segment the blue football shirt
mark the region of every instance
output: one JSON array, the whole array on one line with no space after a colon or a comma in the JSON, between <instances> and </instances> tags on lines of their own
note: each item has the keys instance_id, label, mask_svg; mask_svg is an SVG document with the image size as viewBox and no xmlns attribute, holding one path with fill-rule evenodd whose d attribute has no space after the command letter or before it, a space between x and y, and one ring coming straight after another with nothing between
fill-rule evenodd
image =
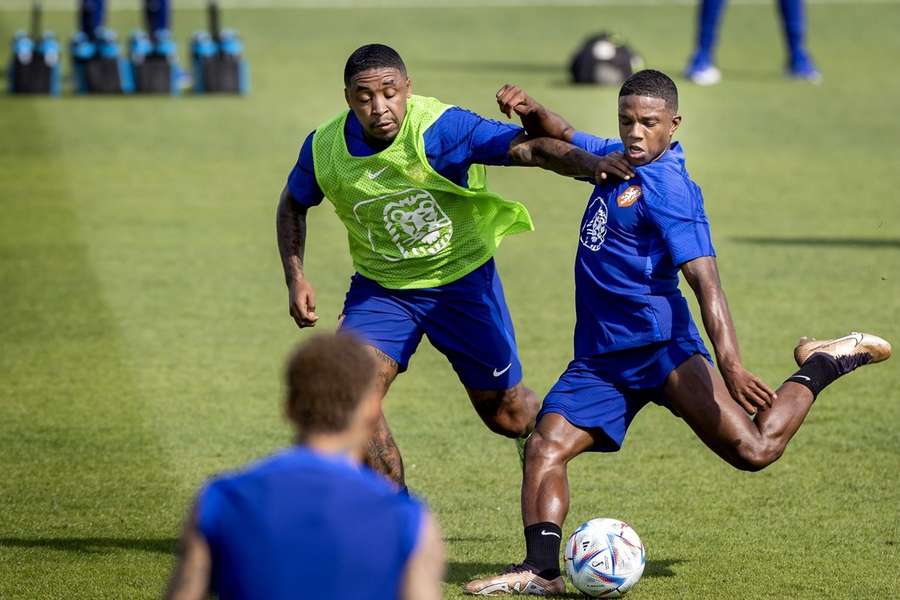
<instances>
[{"instance_id":1,"label":"blue football shirt","mask_svg":"<svg viewBox=\"0 0 900 600\"><path fill-rule=\"evenodd\" d=\"M443 177L462 187L467 187L468 168L473 164L505 166L509 164L508 152L511 141L522 131L522 127L485 118L459 107L450 107L425 131L424 138L426 156L432 168ZM309 207L320 204L324 196L315 178L312 148L313 132L308 135L303 144L297 161L289 175L287 185L292 197L300 204ZM365 140L362 127L354 113L350 110L345 126L345 137L350 154L354 156L369 156L379 151L368 144Z\"/></svg>"},{"instance_id":2,"label":"blue football shirt","mask_svg":"<svg viewBox=\"0 0 900 600\"><path fill-rule=\"evenodd\" d=\"M420 502L396 491L387 482L369 470L351 464L346 458L321 455L299 445L274 455L242 471L216 478L206 485L198 498L198 528L210 546L213 564L212 581L214 593L223 600L316 598L322 600L392 600L398 597L404 569L416 545L424 509Z\"/></svg>"},{"instance_id":3,"label":"blue football shirt","mask_svg":"<svg viewBox=\"0 0 900 600\"><path fill-rule=\"evenodd\" d=\"M678 289L680 265L698 257L715 255L700 188L689 178L681 145L676 142L654 162L635 168L636 176L629 181L613 180L594 187L581 222L575 268L576 300L575 357L579 358L637 347L666 340L699 337L686 300ZM578 133L572 143L599 156L623 149L622 142Z\"/></svg>"}]
</instances>

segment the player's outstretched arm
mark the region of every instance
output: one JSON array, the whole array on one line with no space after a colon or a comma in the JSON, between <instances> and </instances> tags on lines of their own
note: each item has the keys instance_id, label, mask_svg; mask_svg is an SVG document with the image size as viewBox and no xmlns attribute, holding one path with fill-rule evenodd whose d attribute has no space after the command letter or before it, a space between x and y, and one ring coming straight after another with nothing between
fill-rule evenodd
<instances>
[{"instance_id":1,"label":"player's outstretched arm","mask_svg":"<svg viewBox=\"0 0 900 600\"><path fill-rule=\"evenodd\" d=\"M715 258L711 256L705 256L686 262L681 266L681 270L696 296L700 306L705 329L714 347L718 367L733 399L749 413L754 414L759 410L766 410L776 397L774 391L757 377L742 367L740 352L732 318L725 294L722 288Z\"/></svg>"},{"instance_id":2,"label":"player's outstretched arm","mask_svg":"<svg viewBox=\"0 0 900 600\"><path fill-rule=\"evenodd\" d=\"M592 179L599 183L611 177L617 177L627 180L634 175L633 169L621 153L614 153L603 156L594 155L564 141L547 137L531 138L523 134L514 139L510 145L509 156L511 164L521 166L535 166L567 176Z\"/></svg>"},{"instance_id":3,"label":"player's outstretched arm","mask_svg":"<svg viewBox=\"0 0 900 600\"><path fill-rule=\"evenodd\" d=\"M445 563L444 549L439 528L431 513L425 512L420 529L419 541L407 565L402 582L401 600L440 600L442 596L441 583L444 575Z\"/></svg>"},{"instance_id":4,"label":"player's outstretched arm","mask_svg":"<svg viewBox=\"0 0 900 600\"><path fill-rule=\"evenodd\" d=\"M165 600L204 600L209 597L211 569L211 555L207 542L197 528L197 508L195 504L186 520L179 546L179 554L165 594Z\"/></svg>"},{"instance_id":5,"label":"player's outstretched arm","mask_svg":"<svg viewBox=\"0 0 900 600\"><path fill-rule=\"evenodd\" d=\"M521 119L523 126L531 137L549 137L568 142L572 142L575 130L568 121L561 116L549 110L532 98L518 86L511 84L506 84L497 92L496 97L500 110L510 118L514 111Z\"/></svg>"},{"instance_id":6,"label":"player's outstretched arm","mask_svg":"<svg viewBox=\"0 0 900 600\"><path fill-rule=\"evenodd\" d=\"M306 221L307 207L301 205L295 201L286 186L281 195L276 215L277 242L283 266L286 283L289 289L289 309L292 317L300 328L314 326L318 318L315 312L315 289L304 276L303 267L307 226Z\"/></svg>"}]
</instances>

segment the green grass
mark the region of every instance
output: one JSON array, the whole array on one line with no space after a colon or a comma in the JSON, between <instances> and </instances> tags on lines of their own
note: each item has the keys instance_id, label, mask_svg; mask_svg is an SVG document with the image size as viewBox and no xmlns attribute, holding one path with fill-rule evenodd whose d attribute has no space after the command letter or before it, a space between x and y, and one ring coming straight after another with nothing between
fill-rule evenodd
<instances>
[{"instance_id":1,"label":"green grass","mask_svg":"<svg viewBox=\"0 0 900 600\"><path fill-rule=\"evenodd\" d=\"M303 337L289 318L273 231L275 202L305 134L342 107L341 72L345 57L356 45L379 39L396 46L407 59L417 91L493 115L493 93L503 82L516 82L590 132L614 136L615 91L567 87L561 64L582 36L602 27L622 33L653 66L677 73L688 53L694 18L690 6L632 8L232 11L225 18L246 37L254 86L249 98L0 98L0 598L150 598L158 595L167 575L181 517L195 489L206 477L286 445L290 434L280 415L280 371L286 351ZM748 366L774 385L792 371L791 346L800 334L835 335L857 327L900 341L900 207L895 198L900 160L900 79L895 78L900 5L816 5L809 8L812 49L826 77L820 88L781 79L782 47L772 6L732 6L722 33L723 84L708 90L682 85L683 140L692 174L704 189L723 276ZM571 465L572 509L565 531L591 516L614 516L631 522L646 543L649 565L632 598L891 598L900 596L896 565L900 559L900 363L888 362L842 380L823 395L781 461L759 474L737 473L703 448L683 424L658 407L641 413L620 454L582 456ZM481 426L446 361L425 343L388 397L387 412L406 460L409 485L428 500L442 523L450 557L445 596L458 599L461 583L522 557L516 450ZM492 168L493 189L530 205L538 231L508 240L498 254L529 384L543 395L570 358L573 317L572 263L577 227L589 187L542 173ZM317 288L321 330L335 323L351 271L341 226L327 206L311 212L307 272ZM176 13L179 41L203 22L201 11ZM0 12L0 40L26 22L25 13ZM72 14L48 13L47 25L68 36ZM111 24L124 33L135 24L135 14L116 12Z\"/></svg>"}]
</instances>

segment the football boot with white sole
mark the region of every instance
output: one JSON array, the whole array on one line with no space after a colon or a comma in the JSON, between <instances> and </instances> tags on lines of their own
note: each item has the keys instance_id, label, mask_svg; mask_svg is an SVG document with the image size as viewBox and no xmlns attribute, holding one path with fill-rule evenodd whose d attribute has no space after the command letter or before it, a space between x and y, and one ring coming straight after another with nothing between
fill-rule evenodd
<instances>
[{"instance_id":1,"label":"football boot with white sole","mask_svg":"<svg viewBox=\"0 0 900 600\"><path fill-rule=\"evenodd\" d=\"M464 588L464 594L484 596L519 595L551 596L565 593L565 583L561 576L548 580L539 576L523 565L510 565L501 575L470 581Z\"/></svg>"},{"instance_id":2,"label":"football boot with white sole","mask_svg":"<svg viewBox=\"0 0 900 600\"><path fill-rule=\"evenodd\" d=\"M799 340L794 350L794 356L798 366L802 366L810 357L816 354L822 354L832 357L837 363L840 375L846 374L863 365L881 362L888 359L891 355L891 345L885 340L875 335L853 332L846 336L838 338L823 340L804 337Z\"/></svg>"}]
</instances>

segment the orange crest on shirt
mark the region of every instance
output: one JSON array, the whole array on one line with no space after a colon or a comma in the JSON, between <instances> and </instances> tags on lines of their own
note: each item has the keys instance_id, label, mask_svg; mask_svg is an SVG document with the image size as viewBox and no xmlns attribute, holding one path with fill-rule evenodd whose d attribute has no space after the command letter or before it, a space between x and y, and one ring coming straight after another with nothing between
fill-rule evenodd
<instances>
[{"instance_id":1,"label":"orange crest on shirt","mask_svg":"<svg viewBox=\"0 0 900 600\"><path fill-rule=\"evenodd\" d=\"M640 187L636 185L632 185L625 189L617 198L617 205L624 208L632 205L640 199L642 195L642 192Z\"/></svg>"}]
</instances>

